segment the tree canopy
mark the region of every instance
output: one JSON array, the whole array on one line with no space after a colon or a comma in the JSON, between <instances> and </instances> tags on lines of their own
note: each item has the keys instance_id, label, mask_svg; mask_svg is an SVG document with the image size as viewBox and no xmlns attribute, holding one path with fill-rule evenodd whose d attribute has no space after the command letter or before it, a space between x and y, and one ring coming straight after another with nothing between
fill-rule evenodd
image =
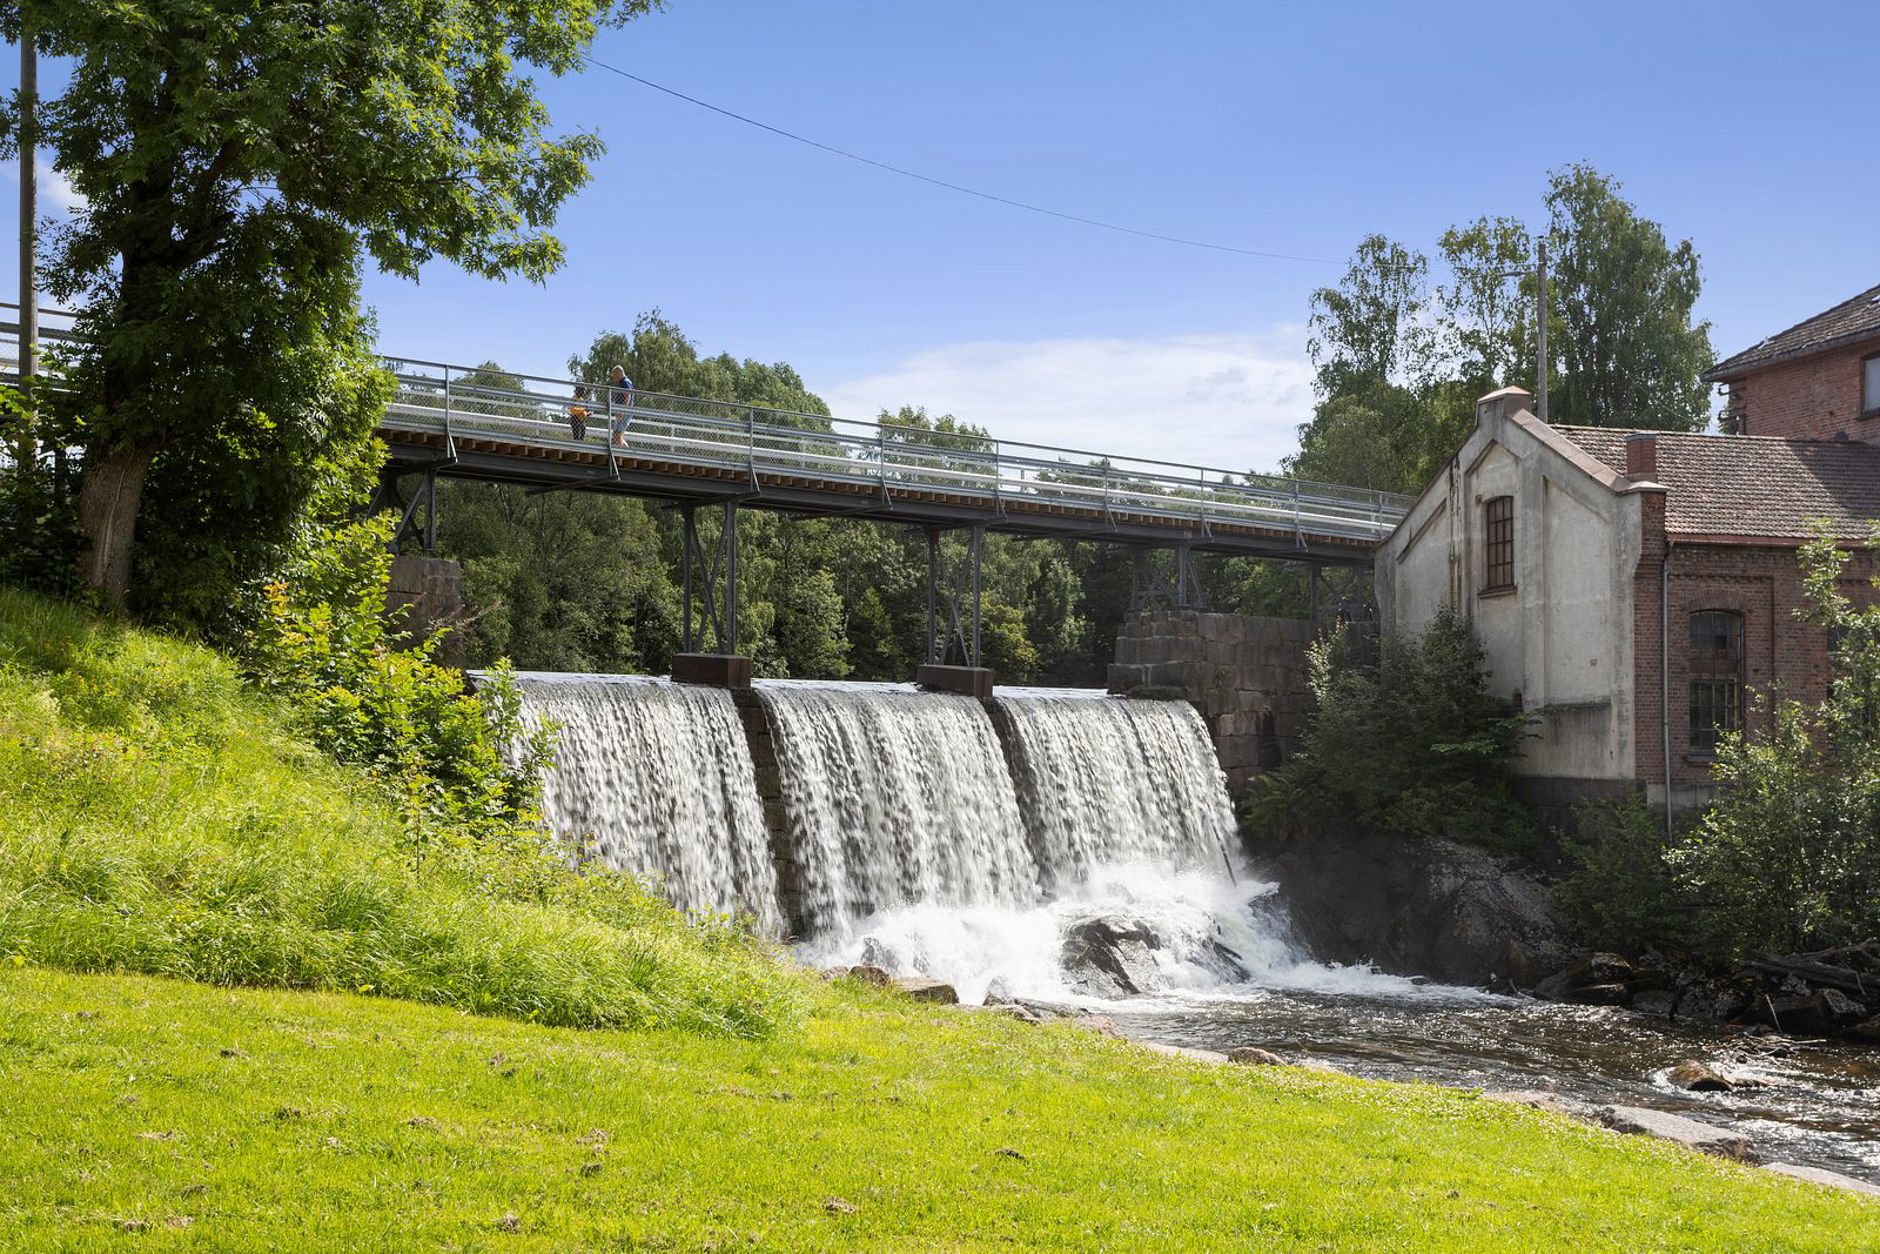
<instances>
[{"instance_id":1,"label":"tree canopy","mask_svg":"<svg viewBox=\"0 0 1880 1254\"><path fill-rule=\"evenodd\" d=\"M213 537L236 561L285 535L325 461L364 437L372 403L369 321L359 314L357 280L362 254L390 273L409 276L439 257L483 276L541 279L561 262L562 247L549 230L558 208L583 182L601 144L592 134L554 134L528 69L561 74L576 68L600 24L643 13L657 0L291 0L262 4L209 0L13 0L0 4L0 33L71 61L69 82L39 105L41 140L82 201L40 262L47 291L75 308L84 342L69 365L74 412L69 434L84 450L78 516L88 542L85 581L120 604L133 587L133 534L140 524ZM18 144L17 101L6 116L8 142ZM233 496L247 507L230 515L220 498Z\"/></svg>"},{"instance_id":2,"label":"tree canopy","mask_svg":"<svg viewBox=\"0 0 1880 1254\"><path fill-rule=\"evenodd\" d=\"M1300 428L1301 448L1286 469L1309 477L1400 492L1420 490L1471 429L1474 399L1501 386L1537 387L1537 238L1546 238L1551 258L1547 297L1549 420L1555 423L1698 431L1709 421L1708 389L1699 376L1712 360L1707 323L1693 319L1701 284L1697 256L1689 239L1671 245L1663 230L1622 197L1618 182L1581 164L1552 172L1542 202L1546 222L1536 232L1514 216L1485 216L1447 230L1437 242L1441 267L1434 281L1429 257L1379 234L1361 240L1342 279L1313 293L1309 343L1319 400L1312 419Z\"/></svg>"}]
</instances>

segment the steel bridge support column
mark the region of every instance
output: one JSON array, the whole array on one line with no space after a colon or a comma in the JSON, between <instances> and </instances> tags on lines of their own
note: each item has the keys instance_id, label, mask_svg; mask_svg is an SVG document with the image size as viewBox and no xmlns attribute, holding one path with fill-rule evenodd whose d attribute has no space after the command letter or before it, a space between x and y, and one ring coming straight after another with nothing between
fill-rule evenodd
<instances>
[{"instance_id":1,"label":"steel bridge support column","mask_svg":"<svg viewBox=\"0 0 1880 1254\"><path fill-rule=\"evenodd\" d=\"M971 525L965 552L957 564L949 563L942 548L943 527L928 527L928 597L926 661L918 669L917 682L924 687L947 690L989 699L992 691L992 672L981 665L983 604L982 563L985 526ZM957 649L961 662L950 666L947 661Z\"/></svg>"},{"instance_id":2,"label":"steel bridge support column","mask_svg":"<svg viewBox=\"0 0 1880 1254\"><path fill-rule=\"evenodd\" d=\"M982 654L982 562L984 525L970 526L967 550L957 565L948 564L942 549L943 528L928 527L927 645L926 660L929 665L944 665L957 644L964 666L979 667Z\"/></svg>"},{"instance_id":3,"label":"steel bridge support column","mask_svg":"<svg viewBox=\"0 0 1880 1254\"><path fill-rule=\"evenodd\" d=\"M406 538L417 538L425 554L435 554L437 546L439 518L436 493L436 470L427 469L422 472L422 481L409 502L405 501L398 482L400 476L394 472L383 473L367 511L372 513L388 509L399 509L401 517L388 546L395 553Z\"/></svg>"},{"instance_id":4,"label":"steel bridge support column","mask_svg":"<svg viewBox=\"0 0 1880 1254\"><path fill-rule=\"evenodd\" d=\"M723 518L717 541L708 557L698 529L697 504L682 505L683 531L682 575L683 595L682 652L673 656L674 679L728 687L747 687L751 680L751 659L739 655L739 597L737 501L729 500L723 503ZM715 650L704 651L708 629Z\"/></svg>"},{"instance_id":5,"label":"steel bridge support column","mask_svg":"<svg viewBox=\"0 0 1880 1254\"><path fill-rule=\"evenodd\" d=\"M1206 609L1206 598L1193 557L1191 545L1184 541L1172 546L1173 571L1166 575L1153 562L1157 551L1139 545L1133 552L1133 583L1130 609L1140 610L1160 605L1178 609Z\"/></svg>"}]
</instances>

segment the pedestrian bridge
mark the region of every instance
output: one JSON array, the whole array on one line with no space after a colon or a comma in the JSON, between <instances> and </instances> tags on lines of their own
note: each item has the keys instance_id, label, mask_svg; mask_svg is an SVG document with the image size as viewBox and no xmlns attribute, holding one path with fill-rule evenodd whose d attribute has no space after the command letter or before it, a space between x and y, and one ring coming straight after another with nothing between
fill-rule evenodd
<instances>
[{"instance_id":1,"label":"pedestrian bridge","mask_svg":"<svg viewBox=\"0 0 1880 1254\"><path fill-rule=\"evenodd\" d=\"M398 389L378 431L391 453L390 471L519 484L539 490L582 490L662 499L686 507L725 503L803 516L844 516L946 529L969 528L1036 538L1085 539L1342 565L1368 563L1371 551L1405 514L1408 499L1371 490L914 428L537 377L504 376L438 363L388 359ZM1154 439L1155 416L1144 414L1143 438Z\"/></svg>"},{"instance_id":2,"label":"pedestrian bridge","mask_svg":"<svg viewBox=\"0 0 1880 1254\"><path fill-rule=\"evenodd\" d=\"M585 491L659 500L683 514L683 647L689 656L712 642L713 656L738 654L738 512L755 508L802 517L848 517L920 527L928 535L928 663L938 667L955 655L970 669L980 665L981 542L986 534L1127 545L1136 554L1133 605L1199 606L1203 601L1192 554L1211 553L1285 560L1309 565L1315 617L1320 567L1364 567L1409 508L1408 498L1365 489L932 430L387 356L396 391L376 430L389 452L373 507L399 510L396 544L414 537L428 553L436 549L439 477L512 484L535 492ZM0 323L0 378L17 379L18 326ZM72 339L69 314L48 310L40 314L48 342ZM722 523L700 528L700 507L722 510ZM1155 438L1157 416L1143 414L1143 439ZM943 545L941 537L957 531L967 542Z\"/></svg>"}]
</instances>

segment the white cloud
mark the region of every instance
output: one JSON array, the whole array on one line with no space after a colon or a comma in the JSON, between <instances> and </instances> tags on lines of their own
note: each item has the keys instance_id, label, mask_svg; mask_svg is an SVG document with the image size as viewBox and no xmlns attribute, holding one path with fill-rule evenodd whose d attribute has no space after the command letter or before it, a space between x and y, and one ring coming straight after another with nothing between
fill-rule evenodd
<instances>
[{"instance_id":1,"label":"white cloud","mask_svg":"<svg viewBox=\"0 0 1880 1254\"><path fill-rule=\"evenodd\" d=\"M1296 427L1310 416L1312 370L1304 352L1305 330L1283 323L1260 332L1148 337L964 343L919 351L889 369L822 391L835 414L857 418L910 403L983 426L997 438L1242 471L1277 469L1280 458L1296 449Z\"/></svg>"},{"instance_id":2,"label":"white cloud","mask_svg":"<svg viewBox=\"0 0 1880 1254\"><path fill-rule=\"evenodd\" d=\"M68 178L54 168L42 153L36 155L36 165L39 216L65 216L84 206L85 198L75 190ZM19 173L17 163L7 163L0 171L5 183L15 189L19 187Z\"/></svg>"}]
</instances>

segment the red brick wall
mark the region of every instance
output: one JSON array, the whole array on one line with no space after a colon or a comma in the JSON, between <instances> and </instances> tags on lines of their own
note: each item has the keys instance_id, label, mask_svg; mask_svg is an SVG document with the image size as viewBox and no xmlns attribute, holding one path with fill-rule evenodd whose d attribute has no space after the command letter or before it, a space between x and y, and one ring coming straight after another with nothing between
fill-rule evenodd
<instances>
[{"instance_id":1,"label":"red brick wall","mask_svg":"<svg viewBox=\"0 0 1880 1254\"><path fill-rule=\"evenodd\" d=\"M1800 620L1794 612L1804 604L1796 548L1689 543L1674 538L1669 557L1669 708L1673 783L1696 786L1710 781L1710 763L1689 753L1689 614L1705 610L1730 610L1743 614L1748 731L1754 735L1767 720L1758 716L1755 697L1779 683L1785 696L1816 702L1825 695L1830 669L1824 629ZM1635 723L1638 778L1651 783L1664 782L1663 762L1659 576L1665 552L1661 498L1646 500L1646 537L1635 585ZM1861 603L1871 600L1872 562L1863 552L1850 562L1842 586L1844 594Z\"/></svg>"},{"instance_id":2,"label":"red brick wall","mask_svg":"<svg viewBox=\"0 0 1880 1254\"><path fill-rule=\"evenodd\" d=\"M1732 386L1732 412L1740 407L1746 421L1745 435L1820 439L1833 438L1842 432L1855 439L1880 439L1880 418L1861 419L1861 361L1880 349L1880 339L1859 345L1780 364L1753 373Z\"/></svg>"}]
</instances>

